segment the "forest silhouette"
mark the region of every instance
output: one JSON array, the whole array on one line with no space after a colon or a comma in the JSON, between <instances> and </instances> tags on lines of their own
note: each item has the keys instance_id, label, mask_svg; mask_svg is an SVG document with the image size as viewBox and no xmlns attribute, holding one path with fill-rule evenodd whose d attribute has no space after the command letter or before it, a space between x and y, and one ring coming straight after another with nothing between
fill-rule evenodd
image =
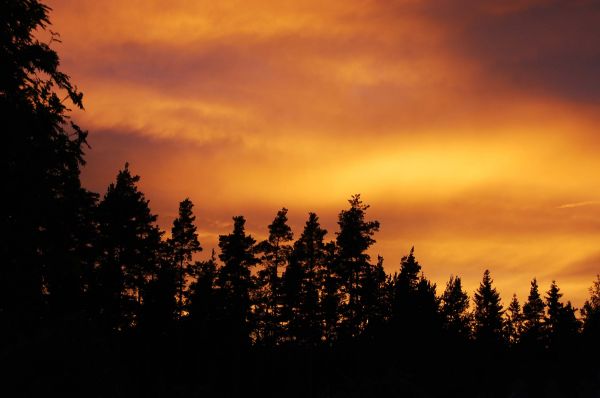
<instances>
[{"instance_id":1,"label":"forest silhouette","mask_svg":"<svg viewBox=\"0 0 600 398\"><path fill-rule=\"evenodd\" d=\"M564 299L556 281L544 291L533 278L529 295L521 304L515 295L505 308L488 269L472 297L464 290L460 276L451 276L445 287L438 287L427 278L412 249L392 275L385 272L382 257L374 259L368 254L381 225L367 216L369 206L356 194L338 216L338 230L332 234L321 226L317 214L310 213L302 231L295 235L288 224L286 207L276 212L265 241L257 241L245 231L245 217L234 216L231 233L219 236L218 247L206 261L195 260L203 249L197 235L193 202L183 199L167 240L143 193L136 187L139 179L126 164L102 196L84 188L80 180L88 134L69 118L69 106L83 108L81 92L59 68L59 57L50 45L60 38L48 29L50 8L35 0L0 0L0 113L4 142L2 146L3 197L0 281L0 358L3 365L1 389L6 397L71 395L95 397L177 396L426 397L440 396L513 397L599 397L600 389L600 275L592 281L588 299L580 310ZM36 39L41 30L51 35L49 44Z\"/></svg>"}]
</instances>

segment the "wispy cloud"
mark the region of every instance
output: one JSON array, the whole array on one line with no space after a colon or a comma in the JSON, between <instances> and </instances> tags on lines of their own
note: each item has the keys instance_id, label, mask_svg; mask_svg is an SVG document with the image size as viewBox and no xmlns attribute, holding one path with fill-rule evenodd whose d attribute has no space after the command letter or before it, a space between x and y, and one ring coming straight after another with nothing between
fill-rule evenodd
<instances>
[{"instance_id":1,"label":"wispy cloud","mask_svg":"<svg viewBox=\"0 0 600 398\"><path fill-rule=\"evenodd\" d=\"M564 209L581 207L586 206L600 205L600 200L595 200L591 201L585 201L581 202L569 203L558 206L557 205L557 209Z\"/></svg>"}]
</instances>

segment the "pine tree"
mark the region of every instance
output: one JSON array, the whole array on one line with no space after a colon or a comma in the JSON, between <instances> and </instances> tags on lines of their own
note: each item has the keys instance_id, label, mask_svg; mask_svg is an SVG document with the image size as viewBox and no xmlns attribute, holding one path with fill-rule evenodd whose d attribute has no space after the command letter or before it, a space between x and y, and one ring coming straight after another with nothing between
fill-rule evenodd
<instances>
[{"instance_id":1,"label":"pine tree","mask_svg":"<svg viewBox=\"0 0 600 398\"><path fill-rule=\"evenodd\" d=\"M3 212L0 216L0 228L5 232L0 244L0 333L18 335L28 330L35 331L48 313L47 302L52 316L64 318L67 313L71 314L82 309L84 286L93 261L94 226L91 218L96 199L95 195L82 188L79 180L87 134L69 119L69 104L83 110L82 95L61 70L58 54L50 47L58 41L58 35L49 30L49 8L36 0L0 2L0 115L2 134L1 156ZM50 34L50 41L44 42L37 38Z\"/></svg>"},{"instance_id":2,"label":"pine tree","mask_svg":"<svg viewBox=\"0 0 600 398\"><path fill-rule=\"evenodd\" d=\"M350 209L339 212L338 223L340 229L337 233L336 242L338 248L337 267L343 282L344 293L347 297L343 317L345 333L350 337L358 335L359 331L364 327L366 320L363 298L360 294L362 284L367 283L366 278L372 274L368 268L371 268L370 257L367 251L375 242L373 236L379 229L379 221L365 221L366 211L370 207L362 202L359 193L349 199Z\"/></svg>"},{"instance_id":3,"label":"pine tree","mask_svg":"<svg viewBox=\"0 0 600 398\"><path fill-rule=\"evenodd\" d=\"M125 168L118 173L116 182L110 185L98 209L102 252L98 272L98 288L100 310L106 325L113 329L120 329L134 325L137 321L144 291L148 282L156 277L159 269L159 257L162 233L155 224L157 216L152 214L144 195L136 186L140 176L132 176L129 170L129 165L125 163Z\"/></svg>"},{"instance_id":4,"label":"pine tree","mask_svg":"<svg viewBox=\"0 0 600 398\"><path fill-rule=\"evenodd\" d=\"M269 232L268 239L259 243L256 250L262 254L261 262L264 264L264 268L259 271L257 277L257 286L259 290L258 301L258 308L261 310L259 314L262 318L262 336L267 344L275 344L279 337L279 328L281 319L280 278L280 272L288 261L291 251L291 247L288 243L293 239L293 233L287 222L287 208L282 208L277 214L272 223L268 226Z\"/></svg>"},{"instance_id":5,"label":"pine tree","mask_svg":"<svg viewBox=\"0 0 600 398\"><path fill-rule=\"evenodd\" d=\"M505 335L508 342L511 346L518 344L523 330L522 319L521 307L516 295L517 294L513 294L513 296L505 314L506 315L505 326Z\"/></svg>"},{"instance_id":6,"label":"pine tree","mask_svg":"<svg viewBox=\"0 0 600 398\"><path fill-rule=\"evenodd\" d=\"M219 257L224 265L219 269L215 285L220 289L222 308L222 312L226 318L225 322L229 324L228 332L232 334L232 342L243 346L250 343L249 338L251 330L250 296L253 285L250 269L259 262L254 253L255 239L245 233L245 220L243 216L233 217L234 224L232 233L219 236L219 247L221 251Z\"/></svg>"},{"instance_id":7,"label":"pine tree","mask_svg":"<svg viewBox=\"0 0 600 398\"><path fill-rule=\"evenodd\" d=\"M321 342L322 326L319 296L323 283L323 274L325 270L327 253L324 238L327 233L320 225L318 216L314 213L309 213L309 217L305 224L304 229L299 239L295 242L290 262L291 270L298 266L298 272L290 272L290 275L297 274L299 292L297 302L289 299L286 292L286 305L289 315L286 320L290 323L291 335L304 344L313 345ZM287 286L292 285L286 282L285 291L292 291ZM288 272L286 270L286 281Z\"/></svg>"},{"instance_id":8,"label":"pine tree","mask_svg":"<svg viewBox=\"0 0 600 398\"><path fill-rule=\"evenodd\" d=\"M201 338L209 338L211 332L219 326L218 324L223 317L224 313L219 313L220 305L217 294L215 290L216 280L218 275L215 251L213 249L210 259L203 261L196 261L190 268L190 273L193 281L190 286L187 296L188 302L187 308L189 313L188 320L192 330L195 333L199 333Z\"/></svg>"},{"instance_id":9,"label":"pine tree","mask_svg":"<svg viewBox=\"0 0 600 398\"><path fill-rule=\"evenodd\" d=\"M440 299L441 303L440 309L444 325L444 329L453 335L464 338L468 338L470 334L470 330L471 316L469 312L469 297L467 293L463 291L460 277L451 276L446 285L445 290Z\"/></svg>"},{"instance_id":10,"label":"pine tree","mask_svg":"<svg viewBox=\"0 0 600 398\"><path fill-rule=\"evenodd\" d=\"M531 283L530 291L527 302L523 306L523 326L522 341L529 349L539 349L543 347L544 343L544 314L545 306L540 295L536 279L534 278Z\"/></svg>"},{"instance_id":11,"label":"pine tree","mask_svg":"<svg viewBox=\"0 0 600 398\"><path fill-rule=\"evenodd\" d=\"M475 308L474 311L474 334L476 341L486 346L493 347L497 347L501 345L503 341L502 330L503 321L502 323L503 309L501 303L500 296L496 289L492 286L493 281L490 274L489 270L485 270L482 281L479 286L474 295Z\"/></svg>"},{"instance_id":12,"label":"pine tree","mask_svg":"<svg viewBox=\"0 0 600 398\"><path fill-rule=\"evenodd\" d=\"M171 232L170 244L176 271L178 316L182 315L184 304L183 300L186 282L186 277L189 273L189 267L194 253L202 251L202 248L198 239L197 230L196 226L194 225L195 217L192 210L194 205L188 197L179 204L179 215L173 222L173 226Z\"/></svg>"},{"instance_id":13,"label":"pine tree","mask_svg":"<svg viewBox=\"0 0 600 398\"><path fill-rule=\"evenodd\" d=\"M330 346L339 338L340 309L342 300L342 285L341 278L337 270L337 247L335 242L330 242L325 245L325 252L326 256L322 279L323 283L321 295L322 297L320 304L324 331L323 334L325 342Z\"/></svg>"}]
</instances>

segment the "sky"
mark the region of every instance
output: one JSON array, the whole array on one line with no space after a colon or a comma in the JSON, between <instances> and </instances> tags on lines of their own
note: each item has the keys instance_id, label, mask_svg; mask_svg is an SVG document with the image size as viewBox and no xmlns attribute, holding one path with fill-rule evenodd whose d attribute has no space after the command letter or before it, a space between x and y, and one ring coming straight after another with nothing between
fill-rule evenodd
<instances>
[{"instance_id":1,"label":"sky","mask_svg":"<svg viewBox=\"0 0 600 398\"><path fill-rule=\"evenodd\" d=\"M527 296L530 280L535 276L544 292L555 278L567 299L581 306L600 267L600 123L600 2L583 0L534 0L264 1L48 0L53 31L60 33L62 42L54 45L61 58L62 68L84 94L85 112L73 111L73 119L89 132L89 145L82 177L85 187L102 194L127 160L133 173L141 175L140 186L164 230L169 229L181 199L192 199L205 257L217 246L217 236L231 230L233 215L244 214L250 234L261 240L278 209L286 207L297 237L310 211L316 212L334 240L337 214L357 192L370 207L367 216L382 223L371 255L382 254L387 272L398 271L400 258L413 247L427 277L438 283L439 293L450 275L459 275L471 293L488 267L505 304L515 292L522 302Z\"/></svg>"}]
</instances>

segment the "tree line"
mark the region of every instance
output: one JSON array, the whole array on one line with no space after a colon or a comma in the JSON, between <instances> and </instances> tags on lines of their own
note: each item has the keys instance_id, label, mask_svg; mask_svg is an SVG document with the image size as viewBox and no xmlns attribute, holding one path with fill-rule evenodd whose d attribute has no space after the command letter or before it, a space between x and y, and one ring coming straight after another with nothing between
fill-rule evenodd
<instances>
[{"instance_id":1,"label":"tree line","mask_svg":"<svg viewBox=\"0 0 600 398\"><path fill-rule=\"evenodd\" d=\"M393 274L385 273L383 257L372 259L369 253L381 224L367 217L368 207L357 194L350 198L348 207L338 214L338 229L333 235L321 226L317 214L311 213L297 238L288 224L287 209L278 210L268 228L268 238L259 242L246 232L244 216L233 217L232 232L219 236L218 247L205 262L195 260L203 248L199 241L192 200L182 200L168 238L160 228L145 196L138 188L139 177L125 165L103 196L85 189L80 180L88 134L70 119L68 106L83 107L81 92L60 69L59 57L50 46L60 38L49 29L49 8L36 0L1 0L0 5L0 105L4 144L2 148L3 198L0 282L0 344L2 361L14 363L11 379L22 381L16 392L63 391L69 383L88 395L125 396L205 392L236 396L251 390L266 395L331 396L401 391L413 396L431 396L448 393L477 394L482 388L492 395L548 388L594 394L598 389L597 364L582 368L586 358L600 355L600 275L592 282L589 298L578 312L563 296L555 280L544 292L533 278L529 294L521 305L515 295L505 309L488 270L471 298L455 275L440 289L425 276L412 248ZM46 367L31 358L49 358L58 365ZM551 364L552 372L545 374L539 363ZM38 38L40 31L49 33L47 43ZM511 376L507 363L520 370ZM109 381L103 384L96 379L100 373ZM428 379L437 380L441 386L428 385Z\"/></svg>"}]
</instances>

